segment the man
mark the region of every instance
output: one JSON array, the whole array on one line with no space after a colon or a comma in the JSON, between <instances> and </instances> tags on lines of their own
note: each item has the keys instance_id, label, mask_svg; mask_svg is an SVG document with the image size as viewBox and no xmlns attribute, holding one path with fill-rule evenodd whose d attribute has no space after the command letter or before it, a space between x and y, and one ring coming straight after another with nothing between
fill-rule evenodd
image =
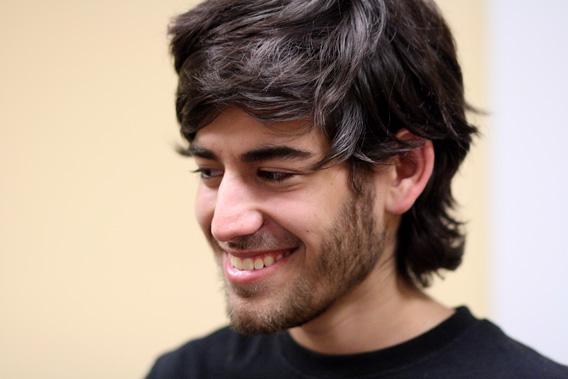
<instances>
[{"instance_id":1,"label":"man","mask_svg":"<svg viewBox=\"0 0 568 379\"><path fill-rule=\"evenodd\" d=\"M195 158L201 180L197 198L197 217L223 273L230 326L160 357L147 378L390 378L473 378L568 377L568 370L509 338L489 321L475 319L466 308L449 309L422 292L439 269L453 270L460 265L465 241L460 222L452 215L451 181L468 150L476 128L466 121L461 71L450 31L433 3L426 0L210 0L179 16L171 26L172 49L179 78L176 106L182 133L190 145L184 153Z\"/></svg>"}]
</instances>

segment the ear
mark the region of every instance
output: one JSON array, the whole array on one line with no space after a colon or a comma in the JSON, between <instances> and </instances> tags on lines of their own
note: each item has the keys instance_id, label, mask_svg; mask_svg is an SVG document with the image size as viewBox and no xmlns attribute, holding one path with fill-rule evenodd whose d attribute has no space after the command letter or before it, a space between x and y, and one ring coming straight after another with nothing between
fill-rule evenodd
<instances>
[{"instance_id":1,"label":"ear","mask_svg":"<svg viewBox=\"0 0 568 379\"><path fill-rule=\"evenodd\" d=\"M433 170L435 157L433 145L431 141L416 136L407 130L403 129L397 133L396 137L401 140L406 141L417 141L422 143L419 146L405 153L400 154L394 158L389 180L385 206L387 211L392 214L400 215L409 210L426 186L432 174Z\"/></svg>"}]
</instances>

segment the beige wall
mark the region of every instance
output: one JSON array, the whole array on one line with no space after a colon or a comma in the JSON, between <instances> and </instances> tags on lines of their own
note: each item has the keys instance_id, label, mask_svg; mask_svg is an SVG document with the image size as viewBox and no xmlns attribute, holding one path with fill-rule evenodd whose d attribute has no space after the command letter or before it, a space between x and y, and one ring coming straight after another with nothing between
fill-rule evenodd
<instances>
[{"instance_id":1,"label":"beige wall","mask_svg":"<svg viewBox=\"0 0 568 379\"><path fill-rule=\"evenodd\" d=\"M117 378L142 377L158 352L176 345L190 337L202 334L224 323L222 294L213 262L193 218L194 179L189 173L193 163L177 158L171 147L178 141L173 105L175 78L167 52L165 28L169 18L193 3L179 0L159 1L30 1L2 0L0 8L0 377L8 379ZM434 289L448 304L469 303L479 313L486 313L484 206L483 146L472 155L457 186L470 223L471 237L465 268ZM446 0L441 3L456 32L468 83L468 91L473 104L483 104L484 82L480 1Z\"/></svg>"}]
</instances>

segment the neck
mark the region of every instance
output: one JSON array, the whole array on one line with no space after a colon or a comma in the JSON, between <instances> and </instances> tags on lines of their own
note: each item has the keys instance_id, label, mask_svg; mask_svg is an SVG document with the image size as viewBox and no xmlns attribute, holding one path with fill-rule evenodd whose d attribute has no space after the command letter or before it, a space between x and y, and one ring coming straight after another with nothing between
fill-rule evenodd
<instances>
[{"instance_id":1,"label":"neck","mask_svg":"<svg viewBox=\"0 0 568 379\"><path fill-rule=\"evenodd\" d=\"M301 326L289 330L293 339L305 348L324 354L353 354L376 350L392 346L411 339L431 329L449 317L453 311L430 298L414 286L399 278L394 267L394 261L391 254L387 262L379 262L373 272L360 284L338 300L325 312L315 319Z\"/></svg>"}]
</instances>

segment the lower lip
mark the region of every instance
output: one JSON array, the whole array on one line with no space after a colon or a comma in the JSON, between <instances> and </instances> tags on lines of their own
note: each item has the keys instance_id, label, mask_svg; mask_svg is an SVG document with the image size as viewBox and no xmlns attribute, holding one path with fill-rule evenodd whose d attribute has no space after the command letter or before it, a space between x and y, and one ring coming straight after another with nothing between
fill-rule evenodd
<instances>
[{"instance_id":1,"label":"lower lip","mask_svg":"<svg viewBox=\"0 0 568 379\"><path fill-rule=\"evenodd\" d=\"M231 265L229 257L227 253L224 253L223 260L226 278L231 282L235 284L251 284L261 280L275 273L275 271L281 269L286 264L296 251L296 249L294 249L289 256L283 258L271 265L262 269L249 271L245 270L239 270Z\"/></svg>"}]
</instances>

